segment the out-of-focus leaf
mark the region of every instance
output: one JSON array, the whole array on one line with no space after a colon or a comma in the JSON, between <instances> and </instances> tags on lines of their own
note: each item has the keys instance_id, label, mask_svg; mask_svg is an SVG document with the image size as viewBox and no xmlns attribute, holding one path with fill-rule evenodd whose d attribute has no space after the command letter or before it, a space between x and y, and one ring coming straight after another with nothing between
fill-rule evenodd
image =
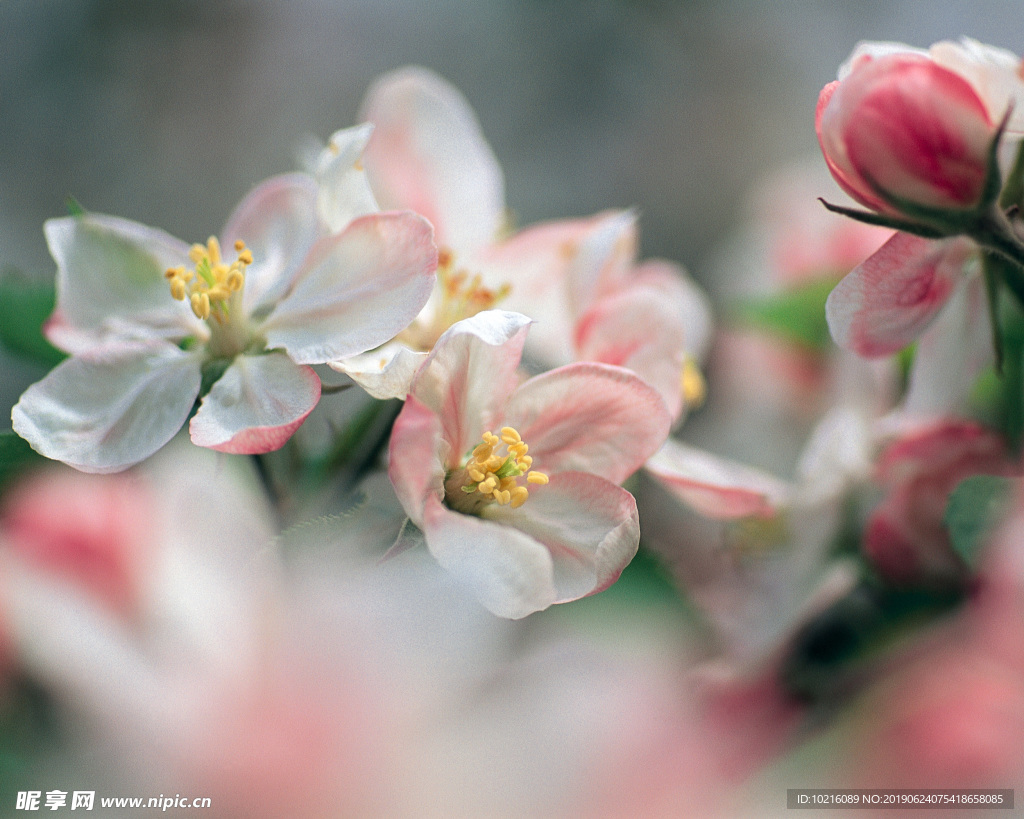
<instances>
[{"instance_id":1,"label":"out-of-focus leaf","mask_svg":"<svg viewBox=\"0 0 1024 819\"><path fill-rule=\"evenodd\" d=\"M740 307L738 314L740 321L778 335L783 338L814 350L822 351L828 348L830 339L825 313L825 301L837 282L834 278L818 279L775 295L749 300Z\"/></svg>"},{"instance_id":2,"label":"out-of-focus leaf","mask_svg":"<svg viewBox=\"0 0 1024 819\"><path fill-rule=\"evenodd\" d=\"M34 464L42 463L44 459L30 447L26 441L12 431L0 432L0 486L2 486L23 469Z\"/></svg>"},{"instance_id":3,"label":"out-of-focus leaf","mask_svg":"<svg viewBox=\"0 0 1024 819\"><path fill-rule=\"evenodd\" d=\"M945 511L944 522L948 529L954 550L971 569L975 568L979 554L988 534L1004 513L1010 496L1011 482L1008 478L989 475L975 475L962 480L951 494Z\"/></svg>"},{"instance_id":4,"label":"out-of-focus leaf","mask_svg":"<svg viewBox=\"0 0 1024 819\"><path fill-rule=\"evenodd\" d=\"M55 302L54 286L32 282L18 273L9 271L0 276L0 343L10 352L48 366L54 366L65 358L65 354L54 347L43 337L42 326L53 310Z\"/></svg>"}]
</instances>

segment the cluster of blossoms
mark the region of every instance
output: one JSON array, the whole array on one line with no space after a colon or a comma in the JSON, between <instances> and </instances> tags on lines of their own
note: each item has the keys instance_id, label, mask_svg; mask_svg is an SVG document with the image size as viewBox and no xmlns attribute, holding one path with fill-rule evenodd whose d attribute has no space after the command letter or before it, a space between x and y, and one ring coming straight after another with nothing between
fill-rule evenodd
<instances>
[{"instance_id":1,"label":"cluster of blossoms","mask_svg":"<svg viewBox=\"0 0 1024 819\"><path fill-rule=\"evenodd\" d=\"M386 74L369 89L357 124L306 150L303 170L263 181L237 206L220 235L192 245L126 219L84 212L46 222L45 236L57 265L56 304L44 336L68 356L22 396L12 412L13 430L38 453L87 473L173 474L169 496L121 503L139 489L130 479L67 477L71 499L85 479L123 522L117 538L76 540L36 510L52 508L48 490L25 490L0 511L0 600L9 598L13 653L30 654L39 678L72 687L91 671L81 652L65 667L51 652L72 642L80 612L101 637L95 643L147 683L131 695L107 683L80 693L88 711L122 710L140 738L182 723L241 758L244 776L258 778L260 763L231 732L246 705L284 715L273 763L299 777L306 762L332 787L309 786L309 815L322 814L319 792L371 813L387 801L336 741L346 730L369 737L363 718L415 736L426 721L448 722L428 712L465 694L438 664L407 662L401 640L370 650L374 662L331 664L354 688L323 690L289 666L294 653L310 664L308 613L289 593L316 598L315 569L296 584L254 557L283 521L290 551L307 557L325 544L354 561L340 618L373 644L373 622L354 587L369 583L371 611L393 616L393 593L437 596L425 609L443 632L471 621L439 663L474 662L470 644L517 619L609 589L643 547L662 563L708 637L681 674L657 668L631 761L603 767L607 816L641 778L651 814L731 812L705 789L749 780L822 729L851 763L838 786L1003 787L1024 779L1018 729L1024 725L1024 461L1024 64L1014 54L966 39L919 50L893 43L862 43L820 94L815 125L831 180L791 174L767 187L755 237L727 262L747 274L736 311L715 334L707 298L675 263L639 259L637 213L624 209L512 229L505 210L503 174L466 99L439 76L417 67ZM138 579L149 571L188 634L186 660L147 664L145 639L160 639L162 599ZM290 448L305 420L349 386L358 409L333 412L325 454ZM168 521L202 495L217 498L210 555ZM251 455L275 510L220 471L228 455ZM195 469L162 466L186 423L191 444L220 452ZM202 780L197 749L180 730L157 757ZM180 563L230 602L205 612L175 569ZM854 694L877 719L821 725ZM120 508L158 508L163 536ZM403 753L379 735L371 751L394 762ZM209 659L230 640L242 645L232 664ZM608 727L593 733L609 746L633 733ZM56 613L37 634L40 599ZM473 615L446 600L470 592ZM944 725L968 703L960 734ZM951 682L923 672L929 661L950 672ZM234 800L242 789L228 777L217 785ZM77 588L74 606L61 599L61 583ZM679 430L689 411L704 407L692 426ZM267 687L238 685L267 673ZM218 716L204 731L195 714ZM973 665L957 677L958 657Z\"/></svg>"},{"instance_id":2,"label":"cluster of blossoms","mask_svg":"<svg viewBox=\"0 0 1024 819\"><path fill-rule=\"evenodd\" d=\"M305 159L309 171L276 177L257 186L238 207L220 236L190 247L152 228L87 212L47 222L46 235L58 267L56 308L45 329L48 340L71 355L20 399L12 414L14 429L40 453L88 472L117 472L143 460L165 445L187 420L192 443L227 453L259 455L283 448L322 397L318 364L346 374L374 398L406 401L392 432L389 460L396 493L438 560L473 586L492 611L515 617L600 590L613 582L638 549L639 530L633 498L618 486L658 449L687 402L699 401L704 390L698 362L709 337L710 315L703 297L678 268L666 262L636 263L636 216L629 211L548 223L507 236L500 169L466 100L442 79L422 69L405 69L382 78L368 93L360 126L339 131ZM516 388L530 320L539 328L528 351L534 366L552 370Z\"/></svg>"}]
</instances>

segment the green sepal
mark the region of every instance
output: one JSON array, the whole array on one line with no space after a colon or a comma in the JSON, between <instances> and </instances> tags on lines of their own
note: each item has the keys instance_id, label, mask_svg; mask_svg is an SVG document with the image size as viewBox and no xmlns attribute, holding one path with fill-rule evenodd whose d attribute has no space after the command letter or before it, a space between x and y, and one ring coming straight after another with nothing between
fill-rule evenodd
<instances>
[{"instance_id":1,"label":"green sepal","mask_svg":"<svg viewBox=\"0 0 1024 819\"><path fill-rule=\"evenodd\" d=\"M929 239L938 239L946 237L948 233L942 230L910 220L882 215L874 212L855 209L833 204L819 197L819 201L831 212L845 216L870 225L884 227Z\"/></svg>"},{"instance_id":2,"label":"green sepal","mask_svg":"<svg viewBox=\"0 0 1024 819\"><path fill-rule=\"evenodd\" d=\"M55 290L53 284L41 284L32 282L22 275L13 271L7 271L0 279L0 344L11 353L49 367L55 366L67 356L48 342L43 334L42 327L53 311L55 303Z\"/></svg>"},{"instance_id":3,"label":"green sepal","mask_svg":"<svg viewBox=\"0 0 1024 819\"><path fill-rule=\"evenodd\" d=\"M68 195L65 200L65 206L69 216L75 217L84 216L87 211L74 196Z\"/></svg>"},{"instance_id":4,"label":"green sepal","mask_svg":"<svg viewBox=\"0 0 1024 819\"><path fill-rule=\"evenodd\" d=\"M950 495L943 518L954 551L972 571L976 569L980 553L990 533L1006 512L1011 497L1012 481L1006 477L979 474L968 477L959 483Z\"/></svg>"},{"instance_id":5,"label":"green sepal","mask_svg":"<svg viewBox=\"0 0 1024 819\"><path fill-rule=\"evenodd\" d=\"M825 303L829 294L838 282L838 276L814 280L774 295L752 299L740 305L737 311L737 319L742 323L760 328L815 351L822 352L829 348L831 340L825 315Z\"/></svg>"},{"instance_id":6,"label":"green sepal","mask_svg":"<svg viewBox=\"0 0 1024 819\"><path fill-rule=\"evenodd\" d=\"M1006 260L991 253L983 253L982 266L986 292L987 305L990 321L996 373L1001 377L1003 372L1003 343L1002 320L1000 310L1000 294Z\"/></svg>"}]
</instances>

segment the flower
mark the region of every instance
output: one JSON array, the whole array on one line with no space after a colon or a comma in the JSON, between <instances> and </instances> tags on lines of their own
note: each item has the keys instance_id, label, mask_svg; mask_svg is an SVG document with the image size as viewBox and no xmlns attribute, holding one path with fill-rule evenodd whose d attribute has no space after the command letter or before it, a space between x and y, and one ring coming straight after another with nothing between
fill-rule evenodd
<instances>
[{"instance_id":1,"label":"flower","mask_svg":"<svg viewBox=\"0 0 1024 819\"><path fill-rule=\"evenodd\" d=\"M502 171L467 100L453 87L431 71L409 66L381 77L368 92L360 115L374 127L363 154L366 176L377 200L385 207L411 209L425 216L434 226L440 252L437 289L421 315L388 346L331 366L349 375L375 397L405 397L414 374L439 336L458 320L496 306L522 312L537 320L526 353L548 368L577 360L594 360L631 368L660 391L676 417L680 416L685 398L697 403L703 387L696 365L706 351L711 321L706 299L676 264L657 260L636 265L636 215L628 211L611 211L588 218L548 221L507 236ZM326 148L314 162L322 190L337 189L332 167L344 150ZM339 132L331 140L347 143L349 130Z\"/></svg>"},{"instance_id":2,"label":"flower","mask_svg":"<svg viewBox=\"0 0 1024 819\"><path fill-rule=\"evenodd\" d=\"M11 413L14 429L40 453L88 472L116 472L144 459L164 445L189 417L198 396L201 404L188 426L194 444L232 453L261 453L280 448L318 402L321 382L309 365L361 353L392 337L416 316L432 290L436 260L430 225L412 213L372 213L359 216L338 233L329 233L316 213L317 188L310 177L294 174L271 178L254 189L234 211L221 237L191 247L156 229L111 216L89 214L47 221L44 231L57 265L57 306L45 330L52 342L73 355L25 392Z\"/></svg>"},{"instance_id":3,"label":"flower","mask_svg":"<svg viewBox=\"0 0 1024 819\"><path fill-rule=\"evenodd\" d=\"M988 190L990 158L999 124L1011 105L1006 93L988 98L976 88L978 81L1002 71L1012 76L1016 67L988 65L987 55L978 43L977 54L969 55L966 46L961 46L961 59L946 60L945 66L931 55L907 49L873 54L864 48L852 58L842 79L825 86L820 95L816 115L816 130L826 162L839 184L857 200L881 214L914 217L917 208L935 211L968 211L987 205L994 194Z\"/></svg>"},{"instance_id":4,"label":"flower","mask_svg":"<svg viewBox=\"0 0 1024 819\"><path fill-rule=\"evenodd\" d=\"M594 363L577 363L547 372L516 387L516 373L530 320L518 313L487 311L455 324L440 338L417 375L391 435L389 475L409 519L423 530L427 547L442 566L472 588L487 608L501 616L517 619L555 603L565 602L598 592L613 583L638 549L639 529L635 500L617 485L640 466L667 437L670 418L658 393L626 369Z\"/></svg>"},{"instance_id":5,"label":"flower","mask_svg":"<svg viewBox=\"0 0 1024 819\"><path fill-rule=\"evenodd\" d=\"M826 162L838 182L859 201L893 222L892 226L921 231L921 236L898 232L869 259L849 274L830 295L827 306L828 325L837 343L864 356L884 356L903 348L922 333L964 279L971 279L978 267L978 245L963 232L988 245L993 237L984 231L1010 232L1000 213L992 215L992 223L979 235L971 225L998 194L999 170L1005 175L1024 130L1024 85L1019 58L1009 52L966 39L959 42L939 42L926 52L899 44L862 42L840 70L839 81L824 88L819 99L816 125ZM997 155L992 152L1001 122L1007 135Z\"/></svg>"},{"instance_id":6,"label":"flower","mask_svg":"<svg viewBox=\"0 0 1024 819\"><path fill-rule=\"evenodd\" d=\"M961 480L975 474L1009 475L1019 471L1000 436L972 422L945 419L940 422L916 430L891 443L879 456L876 466L876 476L887 492L886 497L873 511L867 523L864 538L864 549L880 573L889 581L896 584L954 585L963 581L967 568L953 550L944 517L950 493Z\"/></svg>"}]
</instances>

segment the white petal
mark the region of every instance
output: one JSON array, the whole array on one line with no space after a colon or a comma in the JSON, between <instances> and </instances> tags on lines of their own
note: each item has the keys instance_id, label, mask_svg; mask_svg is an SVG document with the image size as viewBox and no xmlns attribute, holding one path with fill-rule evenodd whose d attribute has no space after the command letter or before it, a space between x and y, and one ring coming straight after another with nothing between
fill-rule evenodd
<instances>
[{"instance_id":1,"label":"white petal","mask_svg":"<svg viewBox=\"0 0 1024 819\"><path fill-rule=\"evenodd\" d=\"M374 124L375 130L364 156L372 187L382 208L411 209L425 216L435 227L438 244L464 256L495 239L504 218L504 186L500 167L469 104L460 92L439 76L421 67L407 67L380 77L368 92L359 118Z\"/></svg>"},{"instance_id":2,"label":"white petal","mask_svg":"<svg viewBox=\"0 0 1024 819\"><path fill-rule=\"evenodd\" d=\"M368 351L392 339L418 315L434 287L437 258L430 226L423 218L407 212L369 215L359 218L341 233L321 240L311 252L288 295L278 305L262 326L270 348L283 348L295 362L306 364L325 363Z\"/></svg>"},{"instance_id":3,"label":"white petal","mask_svg":"<svg viewBox=\"0 0 1024 819\"><path fill-rule=\"evenodd\" d=\"M373 132L373 124L364 124L335 132L318 158L315 173L319 188L317 202L320 215L332 232L341 230L357 217L380 210L369 184L365 170L361 160L363 152Z\"/></svg>"},{"instance_id":4,"label":"white petal","mask_svg":"<svg viewBox=\"0 0 1024 819\"><path fill-rule=\"evenodd\" d=\"M645 465L645 469L688 506L705 516L714 519L730 519L754 515L769 516L792 495L792 490L786 483L766 473L669 439Z\"/></svg>"},{"instance_id":5,"label":"white petal","mask_svg":"<svg viewBox=\"0 0 1024 819\"><path fill-rule=\"evenodd\" d=\"M435 497L430 497L425 508L424 527L428 548L442 567L471 589L488 609L498 616L517 619L546 608L556 601L557 595L553 582L553 569L550 553L540 542L510 526L490 522L449 510Z\"/></svg>"},{"instance_id":6,"label":"white petal","mask_svg":"<svg viewBox=\"0 0 1024 819\"><path fill-rule=\"evenodd\" d=\"M57 263L57 302L55 312L62 323L83 331L101 331L117 323L142 327L135 335L146 335L148 327L164 326L164 331L148 335L170 335L178 338L195 333L199 324L186 303L173 300L164 272L169 268L188 263L188 245L164 232L124 219L96 214L48 220L43 226L51 254Z\"/></svg>"},{"instance_id":7,"label":"white petal","mask_svg":"<svg viewBox=\"0 0 1024 819\"><path fill-rule=\"evenodd\" d=\"M280 299L286 291L314 243L325 231L318 218L316 205L317 187L311 177L296 173L276 176L265 181L248 193L229 218L222 235L225 259L232 260L234 242L242 239L253 254L253 262L246 270L245 288L243 292L245 308L248 313L264 308Z\"/></svg>"},{"instance_id":8,"label":"white petal","mask_svg":"<svg viewBox=\"0 0 1024 819\"><path fill-rule=\"evenodd\" d=\"M397 342L384 345L380 348L361 355L353 356L338 362L328 362L328 366L335 370L346 374L372 397L382 400L397 398L404 400L410 389L414 376L427 357L427 353L414 351Z\"/></svg>"},{"instance_id":9,"label":"white petal","mask_svg":"<svg viewBox=\"0 0 1024 819\"><path fill-rule=\"evenodd\" d=\"M44 456L59 460L83 471L99 473L120 471L148 457L169 441L185 422L200 389L200 359L166 343L156 342L89 357L83 356L67 359L24 393L12 412L13 429Z\"/></svg>"},{"instance_id":10,"label":"white petal","mask_svg":"<svg viewBox=\"0 0 1024 819\"><path fill-rule=\"evenodd\" d=\"M521 314L502 311L484 311L454 325L441 336L415 378L410 392L426 407L441 419L444 440L450 445L452 457L458 458L476 443L484 430L496 426L503 416L507 402L516 385L518 367L530 320Z\"/></svg>"},{"instance_id":11,"label":"white petal","mask_svg":"<svg viewBox=\"0 0 1024 819\"><path fill-rule=\"evenodd\" d=\"M297 365L281 352L254 356L238 356L204 398L198 411L190 423L191 438L196 445L236 454L252 454L269 452L280 448L301 424L319 401L321 390L320 380L309 367Z\"/></svg>"},{"instance_id":12,"label":"white petal","mask_svg":"<svg viewBox=\"0 0 1024 819\"><path fill-rule=\"evenodd\" d=\"M629 492L597 476L578 472L566 472L553 476L547 485L531 487L530 497L520 508L494 505L486 508L483 514L486 519L514 527L545 545L552 557L556 603L571 601L605 589L615 581L637 552L640 531L636 503Z\"/></svg>"}]
</instances>

